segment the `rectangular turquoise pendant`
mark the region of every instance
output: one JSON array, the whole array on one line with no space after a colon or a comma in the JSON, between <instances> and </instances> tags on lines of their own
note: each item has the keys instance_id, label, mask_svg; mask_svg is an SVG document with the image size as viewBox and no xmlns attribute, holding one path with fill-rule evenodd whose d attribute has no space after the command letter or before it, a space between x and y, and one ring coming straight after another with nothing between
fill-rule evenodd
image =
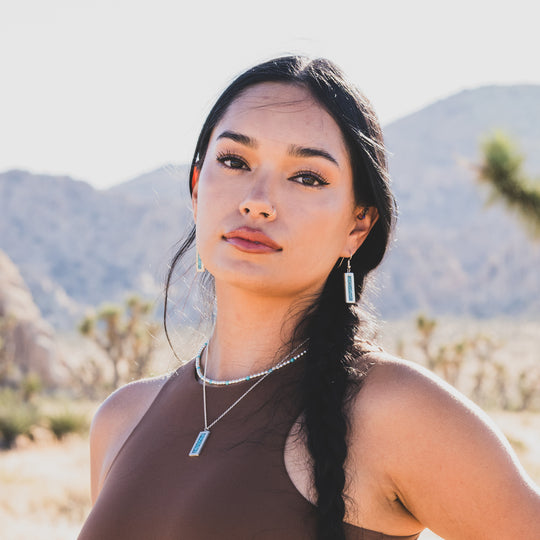
<instances>
[{"instance_id":1,"label":"rectangular turquoise pendant","mask_svg":"<svg viewBox=\"0 0 540 540\"><path fill-rule=\"evenodd\" d=\"M204 430L199 433L195 442L189 454L190 457L194 457L199 456L202 449L210 433L208 430Z\"/></svg>"},{"instance_id":2,"label":"rectangular turquoise pendant","mask_svg":"<svg viewBox=\"0 0 540 540\"><path fill-rule=\"evenodd\" d=\"M345 295L345 299L346 303L351 304L355 304L355 292L354 277L354 273L350 272L344 273Z\"/></svg>"}]
</instances>

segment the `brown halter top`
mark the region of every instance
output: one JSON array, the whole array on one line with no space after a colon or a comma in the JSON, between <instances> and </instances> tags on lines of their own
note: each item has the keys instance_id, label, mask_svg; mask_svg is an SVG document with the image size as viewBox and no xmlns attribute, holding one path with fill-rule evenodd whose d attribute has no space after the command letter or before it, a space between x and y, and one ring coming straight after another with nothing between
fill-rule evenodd
<instances>
[{"instance_id":1,"label":"brown halter top","mask_svg":"<svg viewBox=\"0 0 540 540\"><path fill-rule=\"evenodd\" d=\"M311 540L316 537L315 507L298 492L287 474L283 456L287 435L300 412L294 401L295 392L301 361L270 375L211 428L211 433L199 457L188 457L189 452L199 432L204 428L202 392L192 360L171 375L114 460L97 501L81 531L79 540ZM207 386L208 419L210 423L221 414L252 385L253 380L224 387ZM418 536L391 536L345 523L347 540L415 540Z\"/></svg>"}]
</instances>

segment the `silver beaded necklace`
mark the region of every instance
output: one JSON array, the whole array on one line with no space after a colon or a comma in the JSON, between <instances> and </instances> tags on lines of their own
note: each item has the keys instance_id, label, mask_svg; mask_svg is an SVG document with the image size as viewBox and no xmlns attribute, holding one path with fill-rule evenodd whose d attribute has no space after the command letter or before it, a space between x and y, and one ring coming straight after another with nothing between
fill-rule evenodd
<instances>
[{"instance_id":1,"label":"silver beaded necklace","mask_svg":"<svg viewBox=\"0 0 540 540\"><path fill-rule=\"evenodd\" d=\"M199 456L206 441L210 433L210 429L239 403L245 397L263 381L268 376L272 373L285 366L291 364L306 353L308 349L305 349L293 357L284 359L274 366L262 372L251 375L241 378L228 381L216 381L207 377L206 373L208 361L205 362L204 373L201 373L200 366L200 359L203 351L208 344L204 344L196 358L196 368L197 374L203 383L203 400L204 422L204 430L200 431L189 453L190 458ZM206 383L211 384L224 386L250 380L254 378L260 378L251 386L216 419L212 423L208 424L207 411L206 388ZM306 343L305 341L293 349L293 353Z\"/></svg>"},{"instance_id":2,"label":"silver beaded necklace","mask_svg":"<svg viewBox=\"0 0 540 540\"><path fill-rule=\"evenodd\" d=\"M198 378L206 384L218 386L226 386L251 380L265 376L286 366L294 362L306 353L308 349L305 349L298 354L288 359L283 360L276 365L266 370L239 378L228 380L218 380L212 379L206 376L206 365L205 367L204 374L200 366L202 352L206 348L207 343L204 344L196 357L195 361L195 365ZM306 343L306 340L292 350L293 353Z\"/></svg>"}]
</instances>

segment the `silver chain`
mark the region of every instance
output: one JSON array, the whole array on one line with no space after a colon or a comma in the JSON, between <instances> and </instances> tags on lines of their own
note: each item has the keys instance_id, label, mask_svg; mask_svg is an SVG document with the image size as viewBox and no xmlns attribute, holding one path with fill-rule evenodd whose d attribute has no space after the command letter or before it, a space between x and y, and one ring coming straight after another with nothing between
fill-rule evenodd
<instances>
[{"instance_id":1,"label":"silver chain","mask_svg":"<svg viewBox=\"0 0 540 540\"><path fill-rule=\"evenodd\" d=\"M260 384L269 375L287 363L291 363L287 358L279 362L272 371L269 371L260 378L216 419L208 426L207 412L206 389L206 375L208 363L208 353L204 367L203 388L203 403L204 417L205 431L208 431L229 412L248 394ZM306 340L290 351L293 353L306 343ZM295 357L301 357L308 350L306 349Z\"/></svg>"}]
</instances>

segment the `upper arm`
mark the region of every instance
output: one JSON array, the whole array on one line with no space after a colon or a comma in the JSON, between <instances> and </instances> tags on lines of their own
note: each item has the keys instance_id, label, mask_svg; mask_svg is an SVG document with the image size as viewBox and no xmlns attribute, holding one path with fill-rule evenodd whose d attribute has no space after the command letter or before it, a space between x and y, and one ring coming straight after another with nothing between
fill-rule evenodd
<instances>
[{"instance_id":1,"label":"upper arm","mask_svg":"<svg viewBox=\"0 0 540 540\"><path fill-rule=\"evenodd\" d=\"M371 392L374 404L370 431L384 450L383 456L385 470L395 487L397 496L418 521L446 539L540 539L540 494L522 469L508 443L487 416L464 397L423 370L400 363L376 368Z\"/></svg>"},{"instance_id":2,"label":"upper arm","mask_svg":"<svg viewBox=\"0 0 540 540\"><path fill-rule=\"evenodd\" d=\"M90 465L91 487L91 494L92 504L94 504L100 491L100 487L101 472L104 463L108 448L112 442L112 434L116 431L109 426L114 423L114 413L106 403L112 398L110 396L98 409L93 418L90 429Z\"/></svg>"},{"instance_id":3,"label":"upper arm","mask_svg":"<svg viewBox=\"0 0 540 540\"><path fill-rule=\"evenodd\" d=\"M118 389L105 400L98 409L93 418L90 430L90 458L91 492L92 503L95 502L111 465L119 451L154 399L165 382L165 377L155 379L136 381Z\"/></svg>"}]
</instances>

